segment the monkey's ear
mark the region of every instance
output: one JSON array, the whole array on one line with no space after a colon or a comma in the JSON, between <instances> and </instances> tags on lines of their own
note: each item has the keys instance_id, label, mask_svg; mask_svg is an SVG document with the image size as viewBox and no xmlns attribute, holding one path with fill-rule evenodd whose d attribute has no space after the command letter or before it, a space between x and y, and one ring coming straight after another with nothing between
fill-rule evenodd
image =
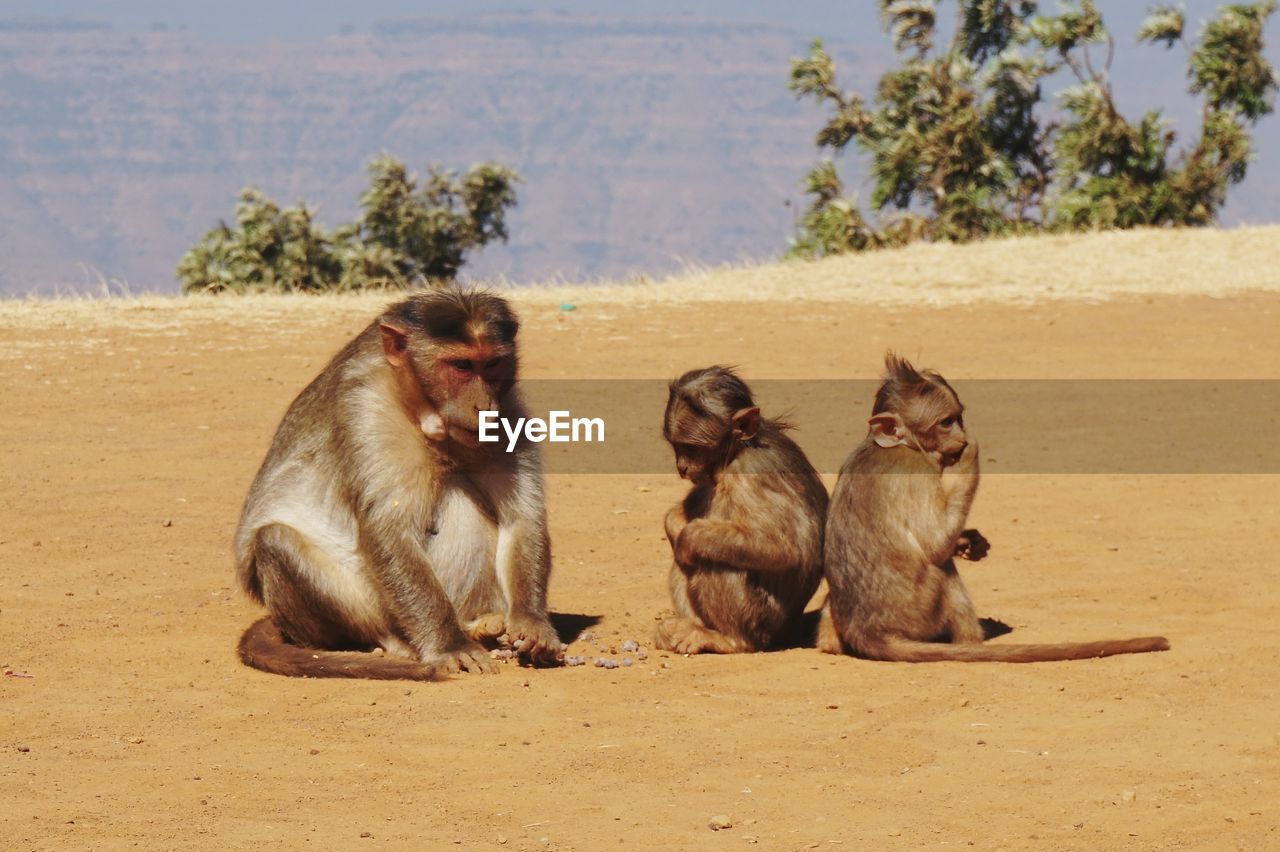
<instances>
[{"instance_id":1,"label":"monkey's ear","mask_svg":"<svg viewBox=\"0 0 1280 852\"><path fill-rule=\"evenodd\" d=\"M735 411L731 418L735 439L748 441L754 438L758 432L760 424L760 409L755 406Z\"/></svg>"},{"instance_id":2,"label":"monkey's ear","mask_svg":"<svg viewBox=\"0 0 1280 852\"><path fill-rule=\"evenodd\" d=\"M899 415L891 412L886 412L871 417L869 422L873 439L877 445L883 448L890 448L906 444L906 429Z\"/></svg>"},{"instance_id":3,"label":"monkey's ear","mask_svg":"<svg viewBox=\"0 0 1280 852\"><path fill-rule=\"evenodd\" d=\"M380 323L380 330L383 349L387 361L394 367L402 367L407 359L408 331L403 326L383 319Z\"/></svg>"}]
</instances>

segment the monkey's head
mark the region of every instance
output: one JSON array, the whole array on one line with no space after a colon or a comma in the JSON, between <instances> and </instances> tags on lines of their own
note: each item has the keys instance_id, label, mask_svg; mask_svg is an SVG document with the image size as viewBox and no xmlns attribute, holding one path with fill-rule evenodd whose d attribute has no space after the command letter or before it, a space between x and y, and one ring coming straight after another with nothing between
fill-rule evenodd
<instances>
[{"instance_id":1,"label":"monkey's head","mask_svg":"<svg viewBox=\"0 0 1280 852\"><path fill-rule=\"evenodd\" d=\"M383 352L409 404L434 408L432 432L467 445L478 445L479 411L502 410L503 400L515 383L518 365L516 338L519 322L505 299L486 292L444 289L417 294L388 308L379 321Z\"/></svg>"},{"instance_id":2,"label":"monkey's head","mask_svg":"<svg viewBox=\"0 0 1280 852\"><path fill-rule=\"evenodd\" d=\"M905 359L889 351L885 358L886 376L876 395L870 423L870 435L879 447L906 446L924 452L944 467L957 461L969 443L963 423L963 407L956 393L941 375L931 370L917 370Z\"/></svg>"},{"instance_id":3,"label":"monkey's head","mask_svg":"<svg viewBox=\"0 0 1280 852\"><path fill-rule=\"evenodd\" d=\"M674 450L677 470L681 477L697 484L712 480L716 473L736 455L740 448L755 438L761 426L760 412L747 385L730 368L715 366L688 372L670 384L668 401L664 415L663 434Z\"/></svg>"}]
</instances>

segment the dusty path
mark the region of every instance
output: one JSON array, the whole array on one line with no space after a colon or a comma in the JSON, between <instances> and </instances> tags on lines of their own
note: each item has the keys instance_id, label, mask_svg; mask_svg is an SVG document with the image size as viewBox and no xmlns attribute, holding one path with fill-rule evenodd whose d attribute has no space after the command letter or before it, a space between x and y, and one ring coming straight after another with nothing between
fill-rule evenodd
<instances>
[{"instance_id":1,"label":"dusty path","mask_svg":"<svg viewBox=\"0 0 1280 852\"><path fill-rule=\"evenodd\" d=\"M225 309L146 305L101 312L29 309L0 324L0 567L0 665L23 675L0 680L0 847L53 849L141 847L410 848L769 848L1274 848L1280 845L1280 727L1276 680L1280 569L1270 552L1280 531L1276 476L987 476L972 518L995 545L990 558L963 570L981 612L1008 622L1021 642L1163 632L1173 641L1171 653L1039 666L873 664L800 649L736 658L681 658L655 653L628 669L518 670L423 685L284 680L242 668L232 654L237 635L258 613L232 586L229 541L243 494L283 408L335 349L369 318L367 307L284 308L276 323L229 303ZM613 305L585 300L570 314L546 304L522 306L527 377L661 378L716 361L740 363L747 378L871 378L888 344L963 378L1276 378L1280 371L1280 294L1217 298L1165 296L1106 304L893 309L832 304ZM654 615L664 608L662 512L683 490L673 472L625 476L559 475L550 480L554 610L599 620L579 654L637 639L647 646ZM1234 439L1275 440L1273 417L1221 426ZM734 826L712 833L707 821L727 814Z\"/></svg>"}]
</instances>

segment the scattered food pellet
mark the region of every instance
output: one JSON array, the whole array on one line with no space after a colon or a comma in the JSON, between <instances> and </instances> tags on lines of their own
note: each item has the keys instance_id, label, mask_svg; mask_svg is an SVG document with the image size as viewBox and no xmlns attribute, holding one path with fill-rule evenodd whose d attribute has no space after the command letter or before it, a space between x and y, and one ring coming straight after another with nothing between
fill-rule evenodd
<instances>
[{"instance_id":1,"label":"scattered food pellet","mask_svg":"<svg viewBox=\"0 0 1280 852\"><path fill-rule=\"evenodd\" d=\"M565 657L564 664L567 666L573 667L585 665L587 661L585 656L573 655Z\"/></svg>"},{"instance_id":2,"label":"scattered food pellet","mask_svg":"<svg viewBox=\"0 0 1280 852\"><path fill-rule=\"evenodd\" d=\"M733 823L727 815L720 814L712 816L708 824L708 828L713 831L718 831L728 829L732 827Z\"/></svg>"},{"instance_id":3,"label":"scattered food pellet","mask_svg":"<svg viewBox=\"0 0 1280 852\"><path fill-rule=\"evenodd\" d=\"M16 750L21 753L26 753L30 752L30 747L24 744L20 744L16 746Z\"/></svg>"},{"instance_id":4,"label":"scattered food pellet","mask_svg":"<svg viewBox=\"0 0 1280 852\"><path fill-rule=\"evenodd\" d=\"M624 658L621 662L622 666L629 667L633 665L633 660L629 658Z\"/></svg>"},{"instance_id":5,"label":"scattered food pellet","mask_svg":"<svg viewBox=\"0 0 1280 852\"><path fill-rule=\"evenodd\" d=\"M633 640L626 640L621 647L623 652L637 652L639 649L639 644Z\"/></svg>"}]
</instances>

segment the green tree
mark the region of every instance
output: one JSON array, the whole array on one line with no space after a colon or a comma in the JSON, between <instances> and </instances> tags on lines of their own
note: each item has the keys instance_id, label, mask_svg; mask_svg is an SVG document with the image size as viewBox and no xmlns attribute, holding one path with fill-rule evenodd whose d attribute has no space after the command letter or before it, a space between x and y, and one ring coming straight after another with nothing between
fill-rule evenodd
<instances>
[{"instance_id":1,"label":"green tree","mask_svg":"<svg viewBox=\"0 0 1280 852\"><path fill-rule=\"evenodd\" d=\"M369 167L370 187L360 199L362 214L356 223L339 234L343 243L351 241L386 250L376 255L393 259L394 272L407 281L419 276L430 280L455 278L467 252L495 239L506 241L505 210L516 203L514 186L518 179L512 170L493 164L478 164L459 179L454 173L431 168L421 189L397 159L384 155L374 160Z\"/></svg>"},{"instance_id":2,"label":"green tree","mask_svg":"<svg viewBox=\"0 0 1280 852\"><path fill-rule=\"evenodd\" d=\"M217 292L246 289L301 291L329 289L336 283L341 270L333 256L331 240L313 223L311 211L303 205L282 209L256 189L251 187L242 190L235 211L236 229L221 222L181 259L177 273L185 292Z\"/></svg>"},{"instance_id":3,"label":"green tree","mask_svg":"<svg viewBox=\"0 0 1280 852\"><path fill-rule=\"evenodd\" d=\"M931 0L880 0L881 13L902 65L882 76L871 107L859 95L838 89L834 62L817 40L806 58L793 60L790 86L797 96L830 106L833 113L815 139L819 148L834 154L852 143L871 156L871 205L880 218L869 224L855 199L847 198L833 163L826 159L811 171L805 185L811 198L790 254L807 257L900 244L918 239L962 241L978 237L1040 230L1210 223L1224 202L1228 185L1243 180L1251 151L1248 128L1271 109L1277 82L1263 55L1263 26L1275 9L1275 0L1223 6L1189 51L1191 90L1205 99L1200 138L1176 157L1171 151L1174 136L1155 110L1133 125L1116 110L1108 73L1115 46L1093 1L1080 0L1053 16L1041 15L1034 0L957 0L954 33L946 45L938 45L937 4ZM1184 17L1179 9L1161 5L1150 11L1138 39L1168 45L1183 43ZM1076 84L1058 96L1064 113L1061 122L1044 118L1042 82L1061 70L1074 75ZM1107 58L1099 66L1093 53L1105 46Z\"/></svg>"},{"instance_id":4,"label":"green tree","mask_svg":"<svg viewBox=\"0 0 1280 852\"><path fill-rule=\"evenodd\" d=\"M303 291L380 288L404 289L424 282L454 279L469 253L496 239L507 240L505 212L517 202L514 187L520 178L511 170L493 163L476 165L460 177L433 167L421 189L399 160L383 155L369 164L370 186L361 198L361 217L328 235L313 222L313 214L303 203L282 210L254 187L243 190L236 208L235 228L222 221L180 259L177 274L186 293L256 290Z\"/></svg>"}]
</instances>

